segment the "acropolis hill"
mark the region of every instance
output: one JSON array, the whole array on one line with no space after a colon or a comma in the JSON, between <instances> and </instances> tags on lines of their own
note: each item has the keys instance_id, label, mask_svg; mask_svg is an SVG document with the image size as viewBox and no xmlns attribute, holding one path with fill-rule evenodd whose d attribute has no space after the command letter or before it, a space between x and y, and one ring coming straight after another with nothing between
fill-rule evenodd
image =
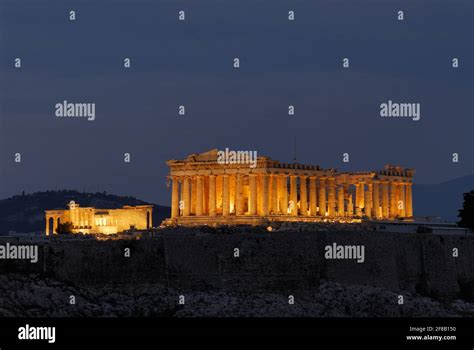
<instances>
[{"instance_id":1,"label":"acropolis hill","mask_svg":"<svg viewBox=\"0 0 474 350\"><path fill-rule=\"evenodd\" d=\"M359 222L365 218L374 220L413 220L412 194L412 181L415 170L389 165L379 171L357 172L339 172L334 169L323 169L318 166L293 163L284 163L261 156L256 159L256 163L249 167L249 162L245 162L245 154L234 154L238 161L218 162L218 150L214 149L204 153L189 155L185 160L171 160L167 162L170 169L169 178L172 190L171 211L171 218L164 221L164 225L197 225L246 224L259 225L277 221L318 222Z\"/></svg>"}]
</instances>

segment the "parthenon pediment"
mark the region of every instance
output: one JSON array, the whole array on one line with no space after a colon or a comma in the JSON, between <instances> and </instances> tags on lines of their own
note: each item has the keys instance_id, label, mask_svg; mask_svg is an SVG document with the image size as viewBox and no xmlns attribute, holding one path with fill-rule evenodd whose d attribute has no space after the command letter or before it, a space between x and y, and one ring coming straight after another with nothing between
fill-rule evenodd
<instances>
[{"instance_id":1,"label":"parthenon pediment","mask_svg":"<svg viewBox=\"0 0 474 350\"><path fill-rule=\"evenodd\" d=\"M204 162L209 161L207 162L212 162L217 160L218 153L218 149L213 149L202 153L192 154L188 156L185 160L185 162Z\"/></svg>"},{"instance_id":2,"label":"parthenon pediment","mask_svg":"<svg viewBox=\"0 0 474 350\"><path fill-rule=\"evenodd\" d=\"M193 162L216 162L218 158L219 149L213 149L202 153L197 153L187 156L184 162L188 163ZM259 161L260 160L271 160L271 158L264 156L258 156Z\"/></svg>"}]
</instances>

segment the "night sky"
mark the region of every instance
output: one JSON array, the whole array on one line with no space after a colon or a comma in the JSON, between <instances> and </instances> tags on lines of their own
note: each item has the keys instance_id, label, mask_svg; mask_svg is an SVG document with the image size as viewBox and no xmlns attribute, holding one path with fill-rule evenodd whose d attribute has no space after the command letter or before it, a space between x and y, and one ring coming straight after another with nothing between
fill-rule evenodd
<instances>
[{"instance_id":1,"label":"night sky","mask_svg":"<svg viewBox=\"0 0 474 350\"><path fill-rule=\"evenodd\" d=\"M414 1L297 1L293 0L155 1L128 0L74 1L0 0L0 199L19 193L53 189L72 189L130 195L155 203L169 205L170 192L166 187L167 161L211 149L255 150L261 155L288 162L294 159L296 137L296 161L341 170L377 170L389 163L416 169L415 183L436 183L473 173L474 61L474 0ZM421 103L421 120L380 117L380 104L388 101ZM96 103L96 120L56 117L54 105L63 101ZM186 10L186 21L178 21L178 10ZM404 10L405 21L397 21L397 10ZM122 60L131 57L131 68L125 70ZM178 116L178 105L185 105L186 116ZM131 164L124 163L122 155L131 152ZM350 68L342 68L343 57L350 58ZM295 105L296 115L288 116L288 105ZM343 152L350 153L350 163L342 163ZM22 59L21 69L13 67L16 56ZM76 10L76 21L69 21L69 10ZM288 21L288 10L295 10L295 21ZM233 69L234 57L240 58L241 68ZM452 69L452 57L459 58L459 68ZM22 163L15 163L13 155L21 152ZM453 152L459 153L459 164L452 163Z\"/></svg>"}]
</instances>

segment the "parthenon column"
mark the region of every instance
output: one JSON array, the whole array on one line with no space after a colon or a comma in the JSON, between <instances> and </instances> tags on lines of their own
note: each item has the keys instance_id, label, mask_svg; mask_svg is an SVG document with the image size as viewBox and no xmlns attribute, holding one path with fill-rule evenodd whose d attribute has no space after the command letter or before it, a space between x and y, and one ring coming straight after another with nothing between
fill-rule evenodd
<instances>
[{"instance_id":1,"label":"parthenon column","mask_svg":"<svg viewBox=\"0 0 474 350\"><path fill-rule=\"evenodd\" d=\"M216 176L214 175L210 175L209 178L209 216L216 216Z\"/></svg>"},{"instance_id":2,"label":"parthenon column","mask_svg":"<svg viewBox=\"0 0 474 350\"><path fill-rule=\"evenodd\" d=\"M344 199L344 187L342 186L340 187L339 187L337 195L338 199L338 207L337 214L338 216L343 217L345 216Z\"/></svg>"},{"instance_id":3,"label":"parthenon column","mask_svg":"<svg viewBox=\"0 0 474 350\"><path fill-rule=\"evenodd\" d=\"M262 201L262 216L267 216L269 212L269 177L266 173L261 175L262 193L262 197L261 195Z\"/></svg>"},{"instance_id":4,"label":"parthenon column","mask_svg":"<svg viewBox=\"0 0 474 350\"><path fill-rule=\"evenodd\" d=\"M410 218L413 217L412 195L412 183L406 183L406 216Z\"/></svg>"},{"instance_id":5,"label":"parthenon column","mask_svg":"<svg viewBox=\"0 0 474 350\"><path fill-rule=\"evenodd\" d=\"M301 175L303 176L300 176L300 210L302 215L305 216L309 216L308 212L307 193L307 178L305 175Z\"/></svg>"},{"instance_id":6,"label":"parthenon column","mask_svg":"<svg viewBox=\"0 0 474 350\"><path fill-rule=\"evenodd\" d=\"M178 217L179 213L179 184L178 177L174 176L172 178L172 197L171 204L172 202L171 213L171 217L174 218Z\"/></svg>"},{"instance_id":7,"label":"parthenon column","mask_svg":"<svg viewBox=\"0 0 474 350\"><path fill-rule=\"evenodd\" d=\"M222 202L223 200L222 209L223 207L222 214L224 216L228 216L230 213L230 186L229 175L225 174L223 176L223 187Z\"/></svg>"},{"instance_id":8,"label":"parthenon column","mask_svg":"<svg viewBox=\"0 0 474 350\"><path fill-rule=\"evenodd\" d=\"M236 194L236 176L236 174L229 175L229 215L236 214L236 200L235 202Z\"/></svg>"},{"instance_id":9,"label":"parthenon column","mask_svg":"<svg viewBox=\"0 0 474 350\"><path fill-rule=\"evenodd\" d=\"M183 210L183 215L185 216L189 216L190 214L191 205L190 200L191 200L190 183L190 177L186 176L183 181L183 196L182 198L184 207Z\"/></svg>"},{"instance_id":10,"label":"parthenon column","mask_svg":"<svg viewBox=\"0 0 474 350\"><path fill-rule=\"evenodd\" d=\"M399 212L400 217L406 217L406 207L405 188L405 183L399 183L398 186L398 203L399 209L398 214Z\"/></svg>"},{"instance_id":11,"label":"parthenon column","mask_svg":"<svg viewBox=\"0 0 474 350\"><path fill-rule=\"evenodd\" d=\"M48 236L50 232L49 231L49 225L50 217L46 216L46 235Z\"/></svg>"},{"instance_id":12,"label":"parthenon column","mask_svg":"<svg viewBox=\"0 0 474 350\"><path fill-rule=\"evenodd\" d=\"M279 199L280 211L282 215L287 215L288 213L288 198L287 179L287 175L283 174L279 176L278 175L279 181L279 187L280 191Z\"/></svg>"},{"instance_id":13,"label":"parthenon column","mask_svg":"<svg viewBox=\"0 0 474 350\"><path fill-rule=\"evenodd\" d=\"M326 187L325 180L324 178L320 178L319 181L319 186L318 190L319 194L319 199L318 203L319 207L319 215L321 216L325 216L326 214Z\"/></svg>"},{"instance_id":14,"label":"parthenon column","mask_svg":"<svg viewBox=\"0 0 474 350\"><path fill-rule=\"evenodd\" d=\"M198 175L196 179L197 183L196 196L196 215L199 216L203 215L203 180L202 176Z\"/></svg>"},{"instance_id":15,"label":"parthenon column","mask_svg":"<svg viewBox=\"0 0 474 350\"><path fill-rule=\"evenodd\" d=\"M355 200L354 205L355 215L360 216L361 214L360 210L358 205L360 196L360 187L358 183L355 183Z\"/></svg>"},{"instance_id":16,"label":"parthenon column","mask_svg":"<svg viewBox=\"0 0 474 350\"><path fill-rule=\"evenodd\" d=\"M291 215L296 216L298 215L297 198L297 175L290 175L290 198L291 204L289 205L292 205Z\"/></svg>"},{"instance_id":17,"label":"parthenon column","mask_svg":"<svg viewBox=\"0 0 474 350\"><path fill-rule=\"evenodd\" d=\"M196 197L197 185L197 179L195 175L191 177L191 214L195 215L196 213Z\"/></svg>"},{"instance_id":18,"label":"parthenon column","mask_svg":"<svg viewBox=\"0 0 474 350\"><path fill-rule=\"evenodd\" d=\"M372 216L372 193L371 186L372 185L368 184L368 188L366 192L365 193L364 208L365 216L367 216L369 218L373 217Z\"/></svg>"},{"instance_id":19,"label":"parthenon column","mask_svg":"<svg viewBox=\"0 0 474 350\"><path fill-rule=\"evenodd\" d=\"M317 215L317 202L316 177L312 175L309 179L310 184L309 189L310 187L309 203L310 211L310 215L313 216Z\"/></svg>"},{"instance_id":20,"label":"parthenon column","mask_svg":"<svg viewBox=\"0 0 474 350\"><path fill-rule=\"evenodd\" d=\"M380 188L379 181L374 180L373 183L373 198L372 200L374 215L376 219L381 219L382 215L380 208Z\"/></svg>"},{"instance_id":21,"label":"parthenon column","mask_svg":"<svg viewBox=\"0 0 474 350\"><path fill-rule=\"evenodd\" d=\"M243 175L241 174L237 174L236 177L236 190L235 199L236 215L243 215L244 213L244 205L243 184Z\"/></svg>"},{"instance_id":22,"label":"parthenon column","mask_svg":"<svg viewBox=\"0 0 474 350\"><path fill-rule=\"evenodd\" d=\"M398 182L394 182L393 187L394 185L395 191L395 212L397 217L400 216L400 208L401 206L399 202L400 198L400 187Z\"/></svg>"},{"instance_id":23,"label":"parthenon column","mask_svg":"<svg viewBox=\"0 0 474 350\"><path fill-rule=\"evenodd\" d=\"M382 182L382 208L383 218L385 219L389 217L389 185L387 181L383 181L385 182Z\"/></svg>"},{"instance_id":24,"label":"parthenon column","mask_svg":"<svg viewBox=\"0 0 474 350\"><path fill-rule=\"evenodd\" d=\"M190 193L189 178L190 177L186 176L182 179L181 188L181 200L183 204L183 216L189 216L190 210L191 209L189 201L190 199Z\"/></svg>"},{"instance_id":25,"label":"parthenon column","mask_svg":"<svg viewBox=\"0 0 474 350\"><path fill-rule=\"evenodd\" d=\"M333 217L335 216L336 212L335 213L336 205L336 193L335 182L335 178L331 177L329 178L328 179L328 216Z\"/></svg>"},{"instance_id":26,"label":"parthenon column","mask_svg":"<svg viewBox=\"0 0 474 350\"><path fill-rule=\"evenodd\" d=\"M347 209L348 216L353 216L354 214L354 210L353 197L352 193L349 192L348 198Z\"/></svg>"},{"instance_id":27,"label":"parthenon column","mask_svg":"<svg viewBox=\"0 0 474 350\"><path fill-rule=\"evenodd\" d=\"M390 184L390 211L389 216L390 218L394 218L396 217L398 213L397 204L397 185L393 180Z\"/></svg>"},{"instance_id":28,"label":"parthenon column","mask_svg":"<svg viewBox=\"0 0 474 350\"><path fill-rule=\"evenodd\" d=\"M362 209L364 208L365 192L365 184L362 182L360 182L356 184L356 212L358 216L362 216Z\"/></svg>"},{"instance_id":29,"label":"parthenon column","mask_svg":"<svg viewBox=\"0 0 474 350\"><path fill-rule=\"evenodd\" d=\"M205 176L203 176L203 215L208 216L209 216L209 176L207 175Z\"/></svg>"},{"instance_id":30,"label":"parthenon column","mask_svg":"<svg viewBox=\"0 0 474 350\"><path fill-rule=\"evenodd\" d=\"M257 213L257 175L255 174L250 174L249 177L249 214L252 215L256 215Z\"/></svg>"},{"instance_id":31,"label":"parthenon column","mask_svg":"<svg viewBox=\"0 0 474 350\"><path fill-rule=\"evenodd\" d=\"M278 191L278 178L279 178L276 174L272 174L274 175L271 175L271 189L270 193L271 205L271 212L274 214L278 214L279 211L278 206L279 202Z\"/></svg>"}]
</instances>

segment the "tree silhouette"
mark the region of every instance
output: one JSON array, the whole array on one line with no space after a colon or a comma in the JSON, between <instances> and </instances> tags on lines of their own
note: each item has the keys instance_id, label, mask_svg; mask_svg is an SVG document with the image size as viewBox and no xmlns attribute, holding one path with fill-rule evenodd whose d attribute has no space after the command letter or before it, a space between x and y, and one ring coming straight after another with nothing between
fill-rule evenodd
<instances>
[{"instance_id":1,"label":"tree silhouette","mask_svg":"<svg viewBox=\"0 0 474 350\"><path fill-rule=\"evenodd\" d=\"M474 229L474 190L471 191L463 194L464 198L463 208L459 210L459 214L458 216L461 220L458 222L459 226Z\"/></svg>"},{"instance_id":2,"label":"tree silhouette","mask_svg":"<svg viewBox=\"0 0 474 350\"><path fill-rule=\"evenodd\" d=\"M57 228L57 233L60 234L71 234L72 232L73 226L71 222L63 222L65 223L60 223Z\"/></svg>"}]
</instances>

